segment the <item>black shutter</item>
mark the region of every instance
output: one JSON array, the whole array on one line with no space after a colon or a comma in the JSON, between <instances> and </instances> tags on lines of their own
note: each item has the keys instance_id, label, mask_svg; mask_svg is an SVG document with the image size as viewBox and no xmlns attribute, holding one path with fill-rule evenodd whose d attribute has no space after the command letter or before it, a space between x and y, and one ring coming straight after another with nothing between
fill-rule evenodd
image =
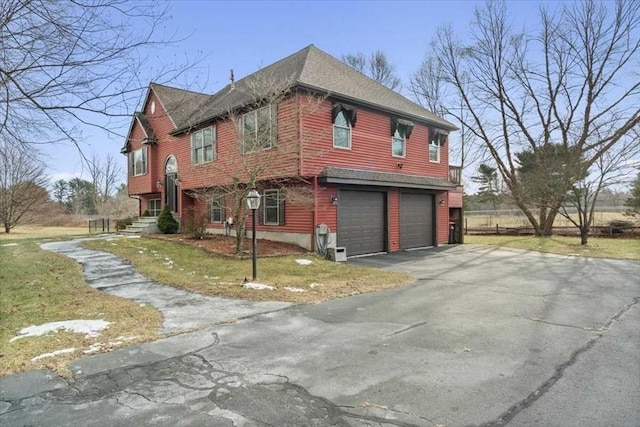
<instances>
[{"instance_id":1,"label":"black shutter","mask_svg":"<svg viewBox=\"0 0 640 427\"><path fill-rule=\"evenodd\" d=\"M257 219L256 224L260 225L264 225L265 204L265 194L263 191L261 202L256 214Z\"/></svg>"},{"instance_id":2,"label":"black shutter","mask_svg":"<svg viewBox=\"0 0 640 427\"><path fill-rule=\"evenodd\" d=\"M270 136L273 146L278 146L278 131L277 133L278 122L277 118L278 114L278 104L274 103L270 105L271 115L271 123Z\"/></svg>"},{"instance_id":3,"label":"black shutter","mask_svg":"<svg viewBox=\"0 0 640 427\"><path fill-rule=\"evenodd\" d=\"M278 221L279 225L285 225L285 217L286 219L285 210L285 202L284 197L282 191L279 191L278 194L279 215L279 217Z\"/></svg>"},{"instance_id":4,"label":"black shutter","mask_svg":"<svg viewBox=\"0 0 640 427\"><path fill-rule=\"evenodd\" d=\"M393 117L391 117L390 122L390 131L391 129L390 136L392 137L394 136L396 131L398 128L398 119Z\"/></svg>"}]
</instances>

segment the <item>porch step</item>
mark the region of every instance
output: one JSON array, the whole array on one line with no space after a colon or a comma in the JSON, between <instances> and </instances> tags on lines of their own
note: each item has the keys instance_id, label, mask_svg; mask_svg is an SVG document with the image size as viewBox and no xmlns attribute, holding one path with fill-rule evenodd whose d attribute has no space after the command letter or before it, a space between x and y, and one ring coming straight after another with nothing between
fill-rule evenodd
<instances>
[{"instance_id":1,"label":"porch step","mask_svg":"<svg viewBox=\"0 0 640 427\"><path fill-rule=\"evenodd\" d=\"M120 233L133 235L148 234L158 233L159 231L157 224L157 217L139 217L130 225L125 229L120 231Z\"/></svg>"}]
</instances>

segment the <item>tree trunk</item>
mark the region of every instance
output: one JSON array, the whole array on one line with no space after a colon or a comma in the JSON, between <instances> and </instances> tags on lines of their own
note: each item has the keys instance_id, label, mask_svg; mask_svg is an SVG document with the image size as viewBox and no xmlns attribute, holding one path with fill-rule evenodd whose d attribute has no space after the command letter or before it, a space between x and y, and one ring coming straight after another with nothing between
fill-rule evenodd
<instances>
[{"instance_id":1,"label":"tree trunk","mask_svg":"<svg viewBox=\"0 0 640 427\"><path fill-rule=\"evenodd\" d=\"M588 238L589 228L587 227L581 227L580 229L581 245L587 245L588 243Z\"/></svg>"},{"instance_id":2,"label":"tree trunk","mask_svg":"<svg viewBox=\"0 0 640 427\"><path fill-rule=\"evenodd\" d=\"M10 227L8 223L5 223L4 225L5 233L10 233Z\"/></svg>"}]
</instances>

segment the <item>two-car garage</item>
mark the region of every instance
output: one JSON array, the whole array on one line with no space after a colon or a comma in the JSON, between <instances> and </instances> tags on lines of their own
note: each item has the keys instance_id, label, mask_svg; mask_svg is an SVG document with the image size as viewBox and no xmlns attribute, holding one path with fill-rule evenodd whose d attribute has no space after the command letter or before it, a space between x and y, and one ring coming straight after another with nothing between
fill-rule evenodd
<instances>
[{"instance_id":1,"label":"two-car garage","mask_svg":"<svg viewBox=\"0 0 640 427\"><path fill-rule=\"evenodd\" d=\"M390 228L399 232L399 241L400 249L407 249L434 246L435 226L434 194L426 192L399 192L393 200L398 200L398 207L394 211L398 210L398 217L390 218L389 213L389 191L376 191L348 190L340 190L338 206L338 229L337 246L346 248L347 255L352 256L384 252L389 249L388 238Z\"/></svg>"}]
</instances>

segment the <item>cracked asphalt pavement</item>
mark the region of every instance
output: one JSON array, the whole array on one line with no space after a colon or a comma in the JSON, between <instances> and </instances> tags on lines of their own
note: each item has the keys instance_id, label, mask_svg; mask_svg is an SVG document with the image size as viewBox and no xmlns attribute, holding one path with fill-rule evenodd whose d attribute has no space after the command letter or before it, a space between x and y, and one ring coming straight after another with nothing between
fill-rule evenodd
<instances>
[{"instance_id":1,"label":"cracked asphalt pavement","mask_svg":"<svg viewBox=\"0 0 640 427\"><path fill-rule=\"evenodd\" d=\"M46 425L65 426L135 426L139 425L266 426L639 426L640 418L640 262L561 256L473 246L459 246L362 258L348 262L409 272L419 279L415 285L379 293L354 296L320 304L292 306L282 310L256 314L232 323L217 323L198 331L176 335L156 342L80 359L71 366L75 382L68 382L44 370L0 379L0 424L4 426Z\"/></svg>"}]
</instances>

